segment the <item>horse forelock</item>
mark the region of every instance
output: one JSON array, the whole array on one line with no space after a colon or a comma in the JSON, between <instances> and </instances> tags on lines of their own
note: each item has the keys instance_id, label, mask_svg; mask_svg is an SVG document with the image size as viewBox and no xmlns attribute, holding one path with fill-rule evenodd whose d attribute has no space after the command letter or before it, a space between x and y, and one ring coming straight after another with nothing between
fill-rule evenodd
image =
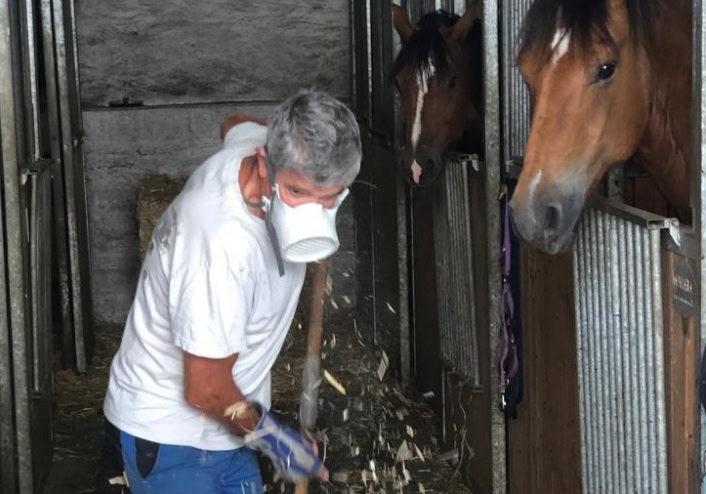
<instances>
[{"instance_id":1,"label":"horse forelock","mask_svg":"<svg viewBox=\"0 0 706 494\"><path fill-rule=\"evenodd\" d=\"M417 27L411 36L402 46L393 64L391 77L397 76L405 67L412 65L413 74L419 74L423 76L430 76L430 61L434 66L434 73L441 76L445 75L449 70L447 55L448 48L444 37L440 31L441 28L450 27L456 24L461 17L441 10L423 15L417 23Z\"/></svg>"},{"instance_id":2,"label":"horse forelock","mask_svg":"<svg viewBox=\"0 0 706 494\"><path fill-rule=\"evenodd\" d=\"M520 53L532 50L545 62L552 58L553 52L553 38L559 29L571 36L572 43L577 43L578 48L585 53L590 51L595 35L602 41L612 45L614 41L609 30L609 0L535 0L527 13L524 22L520 46ZM628 29L633 40L649 44L653 37L656 17L655 0L624 0L628 21Z\"/></svg>"}]
</instances>

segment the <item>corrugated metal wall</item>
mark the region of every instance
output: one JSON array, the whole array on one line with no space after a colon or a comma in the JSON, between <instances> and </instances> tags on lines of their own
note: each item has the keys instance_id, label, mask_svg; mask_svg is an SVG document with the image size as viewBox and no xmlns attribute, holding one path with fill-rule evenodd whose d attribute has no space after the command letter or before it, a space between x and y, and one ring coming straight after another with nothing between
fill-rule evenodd
<instances>
[{"instance_id":1,"label":"corrugated metal wall","mask_svg":"<svg viewBox=\"0 0 706 494\"><path fill-rule=\"evenodd\" d=\"M440 339L442 359L464 379L468 379L473 386L480 386L480 379L478 355L478 328L476 312L476 287L479 282L473 267L474 252L483 250L474 245L472 231L473 227L471 219L469 186L470 162L449 159L446 164L441 186L435 198L434 225Z\"/></svg>"},{"instance_id":2,"label":"corrugated metal wall","mask_svg":"<svg viewBox=\"0 0 706 494\"><path fill-rule=\"evenodd\" d=\"M522 156L529 133L530 123L530 101L529 96L519 71L515 65L516 56L519 45L523 19L533 0L515 0L500 3L503 35L502 40L502 72L503 90L502 113L503 125L502 130L503 156L505 160L515 159Z\"/></svg>"},{"instance_id":3,"label":"corrugated metal wall","mask_svg":"<svg viewBox=\"0 0 706 494\"><path fill-rule=\"evenodd\" d=\"M666 228L665 223L640 221L644 213L633 210L633 215L619 215L599 209L587 209L581 221L574 249L574 279L576 299L577 339L577 352L579 364L579 387L582 481L584 493L629 493L640 492L667 493L667 458L664 377L664 365L660 228Z\"/></svg>"}]
</instances>

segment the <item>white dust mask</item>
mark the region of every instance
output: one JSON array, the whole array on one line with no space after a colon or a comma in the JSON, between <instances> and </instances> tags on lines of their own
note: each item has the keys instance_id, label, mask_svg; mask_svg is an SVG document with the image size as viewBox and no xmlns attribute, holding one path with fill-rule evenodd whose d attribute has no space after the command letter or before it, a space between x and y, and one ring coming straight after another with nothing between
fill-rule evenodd
<instances>
[{"instance_id":1,"label":"white dust mask","mask_svg":"<svg viewBox=\"0 0 706 494\"><path fill-rule=\"evenodd\" d=\"M318 203L305 203L293 207L286 204L281 198L278 185L275 185L273 195L269 198L264 198L267 228L277 259L280 275L284 274L284 269L282 260L293 263L306 263L316 261L332 255L339 247L340 243L337 235L335 222L338 209L349 193L347 188L338 195L333 208L326 208Z\"/></svg>"}]
</instances>

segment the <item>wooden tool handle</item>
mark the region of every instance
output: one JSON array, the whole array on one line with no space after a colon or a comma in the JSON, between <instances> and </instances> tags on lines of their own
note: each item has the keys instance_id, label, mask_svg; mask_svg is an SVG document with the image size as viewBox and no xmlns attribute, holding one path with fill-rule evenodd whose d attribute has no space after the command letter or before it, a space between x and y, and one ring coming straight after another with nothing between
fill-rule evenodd
<instances>
[{"instance_id":1,"label":"wooden tool handle","mask_svg":"<svg viewBox=\"0 0 706 494\"><path fill-rule=\"evenodd\" d=\"M304 368L303 379L303 391L311 396L306 400L303 395L300 407L300 420L306 422L305 415L314 424L316 412L317 400L317 394L312 382L306 382L313 378L313 370L318 372L319 367L325 307L327 279L328 273L328 261L324 259L314 264L308 334L307 341L307 352L304 366L312 366L311 369ZM295 486L295 494L308 494L308 480L304 480Z\"/></svg>"},{"instance_id":2,"label":"wooden tool handle","mask_svg":"<svg viewBox=\"0 0 706 494\"><path fill-rule=\"evenodd\" d=\"M309 322L307 346L307 353L313 355L320 356L324 314L324 307L326 295L326 287L328 271L328 261L325 259L313 264L314 268L312 284L312 293L309 318Z\"/></svg>"},{"instance_id":3,"label":"wooden tool handle","mask_svg":"<svg viewBox=\"0 0 706 494\"><path fill-rule=\"evenodd\" d=\"M297 494L307 494L308 492L308 480L304 480L299 483L296 484L294 493Z\"/></svg>"}]
</instances>

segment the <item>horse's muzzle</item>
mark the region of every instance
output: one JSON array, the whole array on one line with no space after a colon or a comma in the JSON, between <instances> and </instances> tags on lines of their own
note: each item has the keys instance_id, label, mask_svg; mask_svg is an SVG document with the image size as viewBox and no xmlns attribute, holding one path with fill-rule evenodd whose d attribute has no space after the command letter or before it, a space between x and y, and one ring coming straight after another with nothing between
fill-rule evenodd
<instances>
[{"instance_id":1,"label":"horse's muzzle","mask_svg":"<svg viewBox=\"0 0 706 494\"><path fill-rule=\"evenodd\" d=\"M564 194L556 188L551 188L545 191L538 191L534 194L527 196L515 194L510 202L511 213L514 227L516 231L522 239L534 247L548 254L556 254L571 243L573 239L573 231L584 204L584 197L582 193L576 193Z\"/></svg>"},{"instance_id":2,"label":"horse's muzzle","mask_svg":"<svg viewBox=\"0 0 706 494\"><path fill-rule=\"evenodd\" d=\"M400 165L403 175L412 187L428 187L435 183L440 176L444 166L441 156L421 150L414 152L408 149L403 155Z\"/></svg>"}]
</instances>

